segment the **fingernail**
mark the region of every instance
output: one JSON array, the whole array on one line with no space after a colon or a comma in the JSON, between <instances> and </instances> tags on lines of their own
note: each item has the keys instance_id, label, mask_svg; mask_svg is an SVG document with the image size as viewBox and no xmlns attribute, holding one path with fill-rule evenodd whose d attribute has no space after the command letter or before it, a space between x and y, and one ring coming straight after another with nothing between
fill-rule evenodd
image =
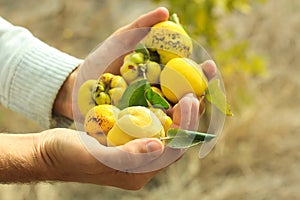
<instances>
[{"instance_id":1,"label":"fingernail","mask_svg":"<svg viewBox=\"0 0 300 200\"><path fill-rule=\"evenodd\" d=\"M162 149L162 143L158 141L153 140L149 142L146 144L147 151L148 153L150 152L161 151Z\"/></svg>"},{"instance_id":2,"label":"fingernail","mask_svg":"<svg viewBox=\"0 0 300 200\"><path fill-rule=\"evenodd\" d=\"M212 65L216 65L214 61L215 60L210 59L206 61L208 63Z\"/></svg>"},{"instance_id":3,"label":"fingernail","mask_svg":"<svg viewBox=\"0 0 300 200\"><path fill-rule=\"evenodd\" d=\"M209 80L213 78L216 74L217 72L217 68L215 62L212 60L207 60L201 65L204 72Z\"/></svg>"}]
</instances>

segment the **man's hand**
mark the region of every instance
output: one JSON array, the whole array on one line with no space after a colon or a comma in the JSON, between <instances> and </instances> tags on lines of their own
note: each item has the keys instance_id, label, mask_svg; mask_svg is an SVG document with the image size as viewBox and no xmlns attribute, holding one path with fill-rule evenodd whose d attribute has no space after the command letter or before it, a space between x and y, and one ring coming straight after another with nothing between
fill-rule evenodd
<instances>
[{"instance_id":1,"label":"man's hand","mask_svg":"<svg viewBox=\"0 0 300 200\"><path fill-rule=\"evenodd\" d=\"M159 170L152 171L141 173L129 173L142 166L146 165L159 157L163 151L163 145L158 139L141 139L132 141L122 146L116 147L107 147L96 143L93 155L97 154L107 164L104 164L95 158L82 143L83 140L92 140L94 139L84 133L66 129L54 129L43 132L37 144L37 157L42 168L46 180L88 183L111 186L132 190L138 189L145 185L149 180L159 172ZM110 166L116 166L117 163L119 169L111 168Z\"/></svg>"},{"instance_id":2,"label":"man's hand","mask_svg":"<svg viewBox=\"0 0 300 200\"><path fill-rule=\"evenodd\" d=\"M93 138L89 136L85 133L68 129L51 129L38 134L0 134L0 182L19 182L24 183L42 181L64 181L90 183L94 184L112 186L131 190L135 190L142 187L158 173L163 169L174 162L182 156L183 151L169 148L164 146L158 139L152 138L134 140L122 146L116 147L107 147L100 144ZM195 122L194 117L198 118L197 99L192 95L186 95L173 110L174 123L180 125L181 118L187 117L185 128L190 129L194 128ZM210 61L206 61L201 65L207 77L212 78L216 72L216 68L214 63ZM180 110L187 105L187 109L183 112Z\"/></svg>"},{"instance_id":3,"label":"man's hand","mask_svg":"<svg viewBox=\"0 0 300 200\"><path fill-rule=\"evenodd\" d=\"M95 144L92 138L84 133L66 129L55 129L42 132L35 144L38 172L42 180L51 180L79 182L113 186L126 189L138 189L143 186L161 170L171 164L182 156L183 151L164 147L159 140L151 138L134 140L122 146L116 147L107 147L100 144ZM122 33L137 33L129 31L139 28L145 28L141 35L130 36L123 45L134 44L138 38L147 33L147 28L159 22L167 20L169 16L168 11L164 8L159 8L142 16L132 23L118 30L107 40L105 45L101 46L88 56L84 65L80 66L79 70L75 70L66 81L58 95L54 107L54 111L67 117L72 119L74 114L72 111L72 100L74 85L76 79L86 80L86 73L82 72L82 68L86 68L86 72L93 73L88 69L97 70L100 74L106 70L114 73L118 73L122 57L120 57L113 62L108 69L101 69L89 66L98 66L94 61L101 62L106 58L107 52L100 48L112 48L115 44L110 41L111 38L115 38L122 39ZM178 126L188 129L194 129L198 121L199 113L199 100L191 94L187 94L172 110L174 121L174 127ZM209 80L216 74L216 67L212 61L206 61L201 66ZM84 141L90 141L91 146L89 148ZM77 77L79 73L81 77Z\"/></svg>"},{"instance_id":4,"label":"man's hand","mask_svg":"<svg viewBox=\"0 0 300 200\"><path fill-rule=\"evenodd\" d=\"M101 46L86 58L86 63L95 60L95 61L102 60L109 60L109 56L115 51L117 51L120 46L116 43L110 44L115 40L121 40L126 41L126 44L121 44L127 48L136 44L137 40L142 38L150 29L148 28L155 24L168 19L169 13L166 8L160 7L139 17L138 19L114 32L106 41L107 45ZM59 91L54 104L54 113L64 116L70 119L73 119L72 102L73 95L73 91L76 79L77 79L77 82L82 82L79 80L83 80L91 74L101 74L105 70L111 72L115 74L119 74L119 69L122 63L123 57L119 57L120 55L117 56L120 58L115 59L113 63L111 63L109 67L105 69L101 68L102 64L91 66L81 66L72 72L69 77L68 77ZM108 52L103 50L104 46L106 48L113 48ZM137 29L141 29L143 31L134 31ZM80 68L80 74L78 78L78 72ZM88 75L85 74L88 73Z\"/></svg>"}]
</instances>

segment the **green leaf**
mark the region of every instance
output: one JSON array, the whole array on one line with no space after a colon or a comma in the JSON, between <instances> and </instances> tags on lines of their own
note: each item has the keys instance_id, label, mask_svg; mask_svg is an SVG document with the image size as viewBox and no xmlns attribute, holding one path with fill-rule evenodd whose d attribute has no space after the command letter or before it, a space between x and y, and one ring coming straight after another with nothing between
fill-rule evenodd
<instances>
[{"instance_id":1,"label":"green leaf","mask_svg":"<svg viewBox=\"0 0 300 200\"><path fill-rule=\"evenodd\" d=\"M152 51L146 47L143 43L138 43L135 48L135 52L139 52L143 54L146 61L149 60L156 62L159 62L159 56L157 52L156 51Z\"/></svg>"},{"instance_id":2,"label":"green leaf","mask_svg":"<svg viewBox=\"0 0 300 200\"><path fill-rule=\"evenodd\" d=\"M220 111L229 116L233 116L233 114L230 109L230 107L227 103L225 94L223 92L220 87L220 80L216 79L214 79L209 83L208 88L206 91L206 99L211 103L217 107Z\"/></svg>"},{"instance_id":3,"label":"green leaf","mask_svg":"<svg viewBox=\"0 0 300 200\"><path fill-rule=\"evenodd\" d=\"M168 102L167 102L165 98L164 98L159 94L156 92L151 89L153 88L148 88L145 92L145 97L152 106L155 107L159 108L168 109L170 106Z\"/></svg>"},{"instance_id":4,"label":"green leaf","mask_svg":"<svg viewBox=\"0 0 300 200\"><path fill-rule=\"evenodd\" d=\"M201 143L208 142L216 137L217 136L213 134L201 133L203 132L192 131L175 128L173 129L169 129L167 133L167 137L160 138L161 140L165 140L167 145L168 146L172 148L187 148Z\"/></svg>"},{"instance_id":5,"label":"green leaf","mask_svg":"<svg viewBox=\"0 0 300 200\"><path fill-rule=\"evenodd\" d=\"M135 48L135 52L139 52L143 54L145 59L146 60L150 59L150 54L148 50L144 44L140 43L138 43Z\"/></svg>"},{"instance_id":6,"label":"green leaf","mask_svg":"<svg viewBox=\"0 0 300 200\"><path fill-rule=\"evenodd\" d=\"M172 21L181 26L179 19L176 13L174 13L169 17L170 19L168 20Z\"/></svg>"},{"instance_id":7,"label":"green leaf","mask_svg":"<svg viewBox=\"0 0 300 200\"><path fill-rule=\"evenodd\" d=\"M151 87L149 83L146 79L145 79L138 81L131 84L127 87L123 94L122 98L117 106L119 109L123 109L127 107L134 106L148 106L148 103L145 97L145 91Z\"/></svg>"}]
</instances>

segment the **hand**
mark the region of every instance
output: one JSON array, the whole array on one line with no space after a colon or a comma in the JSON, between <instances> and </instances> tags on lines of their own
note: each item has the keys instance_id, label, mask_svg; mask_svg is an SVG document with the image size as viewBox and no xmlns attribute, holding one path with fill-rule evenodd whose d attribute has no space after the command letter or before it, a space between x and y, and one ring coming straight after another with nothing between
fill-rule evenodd
<instances>
[{"instance_id":1,"label":"hand","mask_svg":"<svg viewBox=\"0 0 300 200\"><path fill-rule=\"evenodd\" d=\"M44 170L43 174L46 176L46 180L79 182L88 183L118 187L120 188L133 190L138 189L145 185L148 181L161 170L158 170L140 173L129 173L139 169L139 167L144 166L161 156L163 149L162 143L156 139L142 139L134 140L122 146L116 147L106 147L96 142L93 154L98 156L107 163L106 165L98 161L87 149L83 144L83 140L89 140L93 143L93 138L83 133L67 129L53 129L42 132L37 145L37 158L40 159L40 166L42 166ZM119 166L120 169L114 169L108 166L109 165Z\"/></svg>"},{"instance_id":2,"label":"hand","mask_svg":"<svg viewBox=\"0 0 300 200\"><path fill-rule=\"evenodd\" d=\"M59 91L54 104L54 113L64 116L68 118L73 119L72 103L73 93L74 86L76 81L75 93L79 85L84 81L90 78L91 75L95 75L96 78L106 70L106 72L111 72L117 75L123 59L124 58L120 56L133 47L136 43L138 39L143 37L150 29L148 28L155 24L168 19L169 13L166 8L161 7L152 11L141 16L136 20L129 24L119 29L115 32L100 46L94 52L90 54L82 65L73 72L69 76ZM126 41L126 43L117 43L113 41ZM109 65L110 64L110 68L105 68ZM118 52L119 49L124 51ZM113 64L109 62L113 60ZM137 29L142 31L136 31ZM80 72L78 76L79 70Z\"/></svg>"},{"instance_id":3,"label":"hand","mask_svg":"<svg viewBox=\"0 0 300 200\"><path fill-rule=\"evenodd\" d=\"M89 79L96 79L105 72L109 72L115 74L120 74L120 68L122 65L124 56L130 52L134 50L138 42L142 40L147 34L150 30L152 26L162 21L166 21L169 17L169 11L165 8L161 7L146 14L141 16L136 20L128 25L121 28L116 31L109 37L104 41L86 58L84 63L80 67L80 71L77 77L77 82L80 84Z\"/></svg>"},{"instance_id":4,"label":"hand","mask_svg":"<svg viewBox=\"0 0 300 200\"><path fill-rule=\"evenodd\" d=\"M98 143L88 147L82 141L92 141L93 138L83 133L66 129L54 129L42 133L43 137L40 141L38 152L40 158L43 158L41 162L47 175L49 180L72 181L114 186L126 189L139 189L160 171L181 157L183 151L164 147L158 139L137 139L119 147L106 147ZM110 65L109 71L115 74L114 70L119 69L123 57L112 57L107 60L106 56L111 51L104 51L117 48L111 38L124 39L122 34L138 28L149 27L168 18L168 11L163 8L159 8L142 16L132 23L122 28L117 31L88 57L83 65L80 66L80 70L74 71L67 80L61 90L58 96L59 97L62 92L64 97L62 101L65 108L60 110L61 114L73 119L72 106L72 93L76 79L81 83L97 70L96 76L107 68L100 68L110 63L106 61L114 60ZM196 124L198 115L199 109L193 109L199 107L199 101L191 95L186 95L173 109L174 125L180 125L181 118L184 116L189 116L186 121L186 129L193 129ZM207 77L210 78L214 76L216 71L215 65L210 62L205 62L202 67ZM122 45L128 46L128 43L134 44L137 38L148 32L145 31L137 35L127 34L126 43ZM121 48L117 55L122 55L130 50ZM192 103L185 112L181 114L181 109L191 102ZM150 142L155 142L153 145L147 146Z\"/></svg>"},{"instance_id":5,"label":"hand","mask_svg":"<svg viewBox=\"0 0 300 200\"><path fill-rule=\"evenodd\" d=\"M202 113L204 108L199 100L194 94L190 93L182 97L179 101L172 109L170 114L172 115L173 122L172 127L177 128L179 128L189 130L197 130L199 122L199 117L201 113ZM216 74L217 70L216 66L214 62L210 60L208 60L203 63L200 66L204 72L208 80L212 79Z\"/></svg>"},{"instance_id":6,"label":"hand","mask_svg":"<svg viewBox=\"0 0 300 200\"><path fill-rule=\"evenodd\" d=\"M49 172L48 179L53 180L71 181L82 182L113 186L128 189L137 189L141 187L146 183L161 170L176 160L182 155L182 151L163 147L162 143L156 139L138 139L119 147L106 147L98 143L94 143L92 147L82 143L85 141L92 141L93 138L83 133L65 129L46 130L43 134L39 150L40 157L43 158L41 162L45 167L45 173ZM75 86L75 95L77 86L81 83L95 75L95 79L106 70L106 72L119 73L119 68L123 59L122 55L131 51L138 41L147 34L151 26L159 22L167 20L169 16L168 10L164 8L159 8L140 17L130 24L121 28L114 33L98 47L95 51L90 54L82 65L70 75L61 89L54 104L54 111L72 119L74 115L72 111L72 92Z\"/></svg>"}]
</instances>

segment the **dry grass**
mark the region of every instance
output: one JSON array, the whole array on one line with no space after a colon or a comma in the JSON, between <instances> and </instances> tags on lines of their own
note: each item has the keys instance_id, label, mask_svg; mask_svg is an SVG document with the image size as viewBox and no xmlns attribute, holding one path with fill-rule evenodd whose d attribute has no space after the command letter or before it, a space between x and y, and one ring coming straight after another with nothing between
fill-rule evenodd
<instances>
[{"instance_id":1,"label":"dry grass","mask_svg":"<svg viewBox=\"0 0 300 200\"><path fill-rule=\"evenodd\" d=\"M273 0L263 6L256 8L250 16L236 14L229 18L224 20L222 26L233 27L238 34L237 40L242 39L251 40L251 49L268 57L268 73L267 77L250 79L246 87L255 98L253 104L248 105L236 114L234 118L229 118L226 122L222 136L213 151L205 158L199 161L198 156L199 147L191 148L183 158L153 179L145 188L136 192L124 191L119 189L86 184L68 183L63 183L28 185L0 185L0 199L10 200L25 199L48 199L150 199L220 199L224 200L235 199L300 199L300 194L298 190L300 183L300 158L299 149L300 109L299 105L300 99L299 61L300 43L299 37L300 27L300 2L296 0L285 1ZM15 10L6 10L5 3L10 1L0 0L1 11L13 21L29 28L37 35L49 43L75 55L83 57L99 42L103 39L113 30L126 22L117 20L122 13L115 5L114 1L76 1L76 4L67 0L62 4L57 1L47 10L36 9L36 14L42 17L40 22L31 12L24 10L16 3L11 5ZM0 109L0 126L12 131L38 130L39 127L6 110ZM128 21L144 11L140 8L133 12L129 12ZM129 11L125 1L118 1L124 10ZM232 81L226 85L227 91L236 83ZM41 7L45 4L50 1L41 1ZM103 19L102 12L108 17ZM110 13L117 13L113 17ZM114 23L107 23L108 19ZM100 33L105 29L106 33Z\"/></svg>"}]
</instances>

